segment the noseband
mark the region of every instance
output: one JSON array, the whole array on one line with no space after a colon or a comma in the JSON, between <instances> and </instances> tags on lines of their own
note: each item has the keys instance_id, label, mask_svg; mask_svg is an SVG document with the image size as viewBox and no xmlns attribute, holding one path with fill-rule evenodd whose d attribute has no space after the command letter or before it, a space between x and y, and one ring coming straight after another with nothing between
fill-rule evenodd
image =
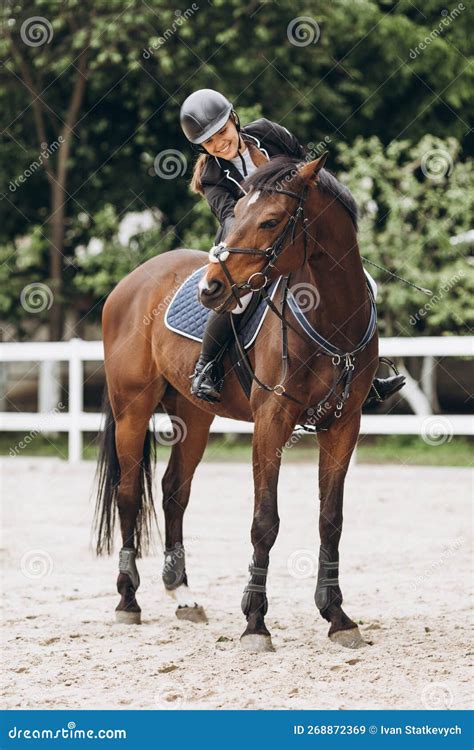
<instances>
[{"instance_id":1,"label":"noseband","mask_svg":"<svg viewBox=\"0 0 474 750\"><path fill-rule=\"evenodd\" d=\"M280 234L267 249L263 250L255 248L243 247L227 247L224 241L210 249L210 257L212 262L219 262L222 270L228 281L231 289L231 294L236 300L238 306L243 307L237 290L260 291L266 286L269 280L267 275L271 269L275 268L274 264L286 247L285 242L290 234L290 244L294 243L297 225L301 219L302 222L304 251L304 265L307 257L307 219L304 215L304 208L308 191L308 186L306 183L301 195L278 187L272 188L260 188L262 191L287 195L297 200L298 204L294 212L289 218L285 226ZM252 274L247 281L238 284L233 278L225 263L230 254L243 254L259 256L266 259L267 263L262 270Z\"/></svg>"}]
</instances>

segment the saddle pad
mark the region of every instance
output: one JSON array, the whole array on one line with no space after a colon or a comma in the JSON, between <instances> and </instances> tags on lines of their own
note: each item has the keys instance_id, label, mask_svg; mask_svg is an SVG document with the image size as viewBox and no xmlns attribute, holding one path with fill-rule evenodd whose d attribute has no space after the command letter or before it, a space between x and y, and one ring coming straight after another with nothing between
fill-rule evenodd
<instances>
[{"instance_id":1,"label":"saddle pad","mask_svg":"<svg viewBox=\"0 0 474 750\"><path fill-rule=\"evenodd\" d=\"M197 286L208 267L204 266L197 269L183 282L173 297L167 309L165 316L165 324L168 329L196 341L202 342L204 332L208 317L211 311L199 303L197 295ZM268 311L268 307L263 298L249 319L239 330L239 337L243 345L247 350L254 342ZM268 294L273 299L281 277L279 277L268 288ZM239 318L240 314L234 317Z\"/></svg>"}]
</instances>

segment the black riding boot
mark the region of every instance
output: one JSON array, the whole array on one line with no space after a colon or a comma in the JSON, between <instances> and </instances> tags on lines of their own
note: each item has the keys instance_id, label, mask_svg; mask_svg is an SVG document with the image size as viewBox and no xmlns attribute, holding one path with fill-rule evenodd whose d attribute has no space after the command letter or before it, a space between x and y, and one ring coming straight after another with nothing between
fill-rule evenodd
<instances>
[{"instance_id":1,"label":"black riding boot","mask_svg":"<svg viewBox=\"0 0 474 750\"><path fill-rule=\"evenodd\" d=\"M222 384L217 375L216 370L215 359L224 345L229 341L232 335L231 313L218 313L211 311L205 329L200 356L196 363L194 373L189 377L193 378L190 392L199 398L212 402L220 401L220 392Z\"/></svg>"},{"instance_id":2,"label":"black riding boot","mask_svg":"<svg viewBox=\"0 0 474 750\"><path fill-rule=\"evenodd\" d=\"M405 377L398 374L387 378L374 378L371 388L364 404L364 406L377 402L382 402L400 390L405 384Z\"/></svg>"}]
</instances>

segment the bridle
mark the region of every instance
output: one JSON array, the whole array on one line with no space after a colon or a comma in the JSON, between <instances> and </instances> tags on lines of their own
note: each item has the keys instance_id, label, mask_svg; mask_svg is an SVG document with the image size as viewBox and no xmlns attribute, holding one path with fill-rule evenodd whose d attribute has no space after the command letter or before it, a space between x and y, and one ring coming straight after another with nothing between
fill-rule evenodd
<instances>
[{"instance_id":1,"label":"bridle","mask_svg":"<svg viewBox=\"0 0 474 750\"><path fill-rule=\"evenodd\" d=\"M333 378L330 390L316 405L305 410L311 424L303 424L304 429L316 431L315 421L324 416L328 416L329 402L334 396L338 399L332 417L341 418L343 407L348 398L355 367L355 354L365 348L371 340L376 330L376 310L375 301L369 285L367 286L371 308L369 322L363 336L356 346L349 352L341 350L316 331L301 312L289 286L289 276L283 276L281 300L281 313L275 305L266 290L269 279L267 274L273 269L277 269L275 263L285 249L294 242L298 223L302 224L304 254L303 266L307 259L308 229L308 220L303 213L308 193L309 186L306 182L301 194L277 186L258 188L263 191L288 195L297 201L296 209L289 217L282 231L268 248L264 250L246 247L228 247L224 241L210 249L210 258L213 263L218 262L230 285L231 293L220 307L224 306L233 295L240 307L242 306L238 294L238 290L260 291L268 306L282 322L282 371L279 384L271 387L259 380L251 366L247 355L240 342L232 313L230 316L237 348L240 356L251 378L263 389L305 406L302 401L288 393L284 384L288 369L288 327L307 343L308 337L316 343L320 350L315 356L331 356L333 368ZM268 261L262 270L252 274L246 282L236 283L226 265L226 261L230 254L243 254L259 256L264 258ZM300 323L302 331L285 318L285 306L289 297L289 308ZM342 393L337 396L338 386L342 386ZM258 283L254 282L255 277L259 277Z\"/></svg>"},{"instance_id":2,"label":"bridle","mask_svg":"<svg viewBox=\"0 0 474 750\"><path fill-rule=\"evenodd\" d=\"M297 225L301 219L302 225L304 253L303 266L307 258L307 220L304 215L304 208L308 191L308 184L305 185L301 194L278 187L270 187L258 188L263 192L283 194L296 199L298 203L294 213L290 215L282 231L268 248L264 250L256 248L244 247L228 247L224 241L210 249L210 258L212 262L218 261L222 270L228 281L231 289L231 295L222 303L223 307L232 295L236 300L238 307L243 307L237 290L261 291L268 283L269 279L267 274L275 267L275 263L286 247L285 242L290 234L290 245L294 243ZM263 269L252 274L246 282L236 283L225 263L230 254L244 254L258 256L265 258L267 262Z\"/></svg>"}]
</instances>

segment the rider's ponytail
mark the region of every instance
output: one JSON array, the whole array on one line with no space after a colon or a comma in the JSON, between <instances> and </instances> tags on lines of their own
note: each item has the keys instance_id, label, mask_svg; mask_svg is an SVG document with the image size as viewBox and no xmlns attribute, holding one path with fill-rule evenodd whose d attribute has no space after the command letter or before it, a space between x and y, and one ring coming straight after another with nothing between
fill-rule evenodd
<instances>
[{"instance_id":1,"label":"rider's ponytail","mask_svg":"<svg viewBox=\"0 0 474 750\"><path fill-rule=\"evenodd\" d=\"M207 161L208 155L203 153L199 155L193 169L193 173L190 185L192 192L203 194L203 189L201 179L204 168Z\"/></svg>"}]
</instances>

